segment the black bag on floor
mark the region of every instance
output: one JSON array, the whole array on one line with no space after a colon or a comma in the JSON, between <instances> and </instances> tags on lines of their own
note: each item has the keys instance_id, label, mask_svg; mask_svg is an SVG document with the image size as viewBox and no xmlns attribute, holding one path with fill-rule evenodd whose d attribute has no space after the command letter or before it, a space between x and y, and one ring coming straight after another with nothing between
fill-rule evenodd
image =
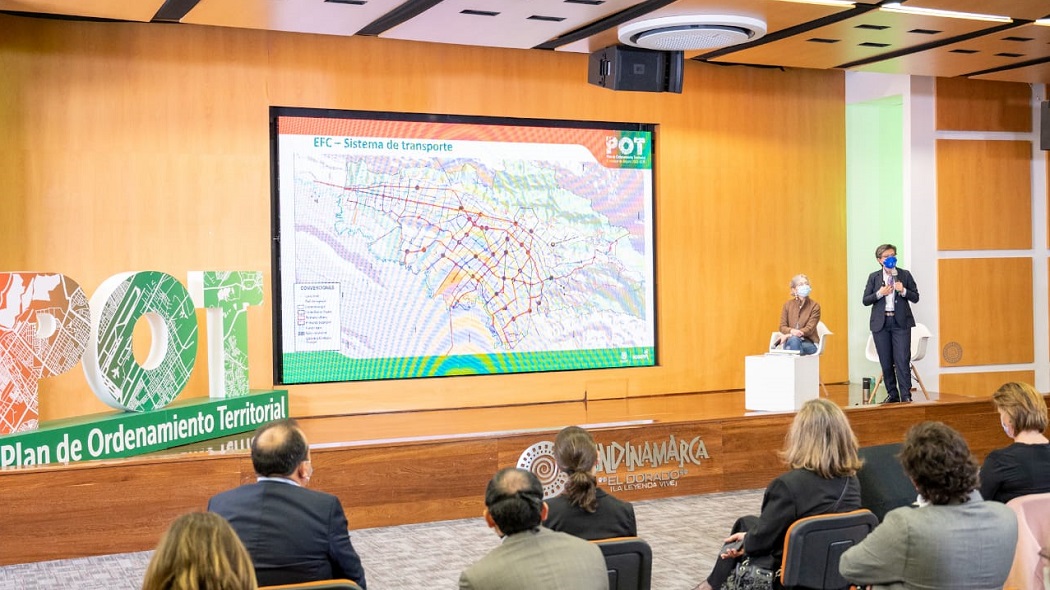
<instances>
[{"instance_id":1,"label":"black bag on floor","mask_svg":"<svg viewBox=\"0 0 1050 590\"><path fill-rule=\"evenodd\" d=\"M753 564L750 559L745 558L736 566L720 590L773 590L774 585L775 571Z\"/></svg>"}]
</instances>

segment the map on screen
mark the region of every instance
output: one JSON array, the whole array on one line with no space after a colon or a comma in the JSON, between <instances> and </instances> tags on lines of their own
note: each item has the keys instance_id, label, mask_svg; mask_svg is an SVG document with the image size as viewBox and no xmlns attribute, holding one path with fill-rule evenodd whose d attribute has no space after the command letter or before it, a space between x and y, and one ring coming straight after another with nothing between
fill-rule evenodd
<instances>
[{"instance_id":1,"label":"map on screen","mask_svg":"<svg viewBox=\"0 0 1050 590\"><path fill-rule=\"evenodd\" d=\"M656 363L653 268L653 126L647 125L475 118L273 108L274 240L276 377L283 384L645 366Z\"/></svg>"}]
</instances>

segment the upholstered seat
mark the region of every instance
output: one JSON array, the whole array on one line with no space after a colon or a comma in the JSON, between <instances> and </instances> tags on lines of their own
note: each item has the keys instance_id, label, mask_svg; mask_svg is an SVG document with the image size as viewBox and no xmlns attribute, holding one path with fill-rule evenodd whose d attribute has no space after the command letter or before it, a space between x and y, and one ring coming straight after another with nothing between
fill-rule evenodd
<instances>
[{"instance_id":1,"label":"upholstered seat","mask_svg":"<svg viewBox=\"0 0 1050 590\"><path fill-rule=\"evenodd\" d=\"M599 546L605 558L608 570L610 590L649 590L651 583L652 557L651 548L644 539L637 537L620 537L616 538L591 541Z\"/></svg>"},{"instance_id":2,"label":"upholstered seat","mask_svg":"<svg viewBox=\"0 0 1050 590\"><path fill-rule=\"evenodd\" d=\"M801 588L827 590L836 590L848 588L850 584L839 574L839 559L844 552L864 539L878 524L878 519L868 510L862 509L850 512L816 515L797 520L789 527L785 539L780 578L784 588Z\"/></svg>"}]
</instances>

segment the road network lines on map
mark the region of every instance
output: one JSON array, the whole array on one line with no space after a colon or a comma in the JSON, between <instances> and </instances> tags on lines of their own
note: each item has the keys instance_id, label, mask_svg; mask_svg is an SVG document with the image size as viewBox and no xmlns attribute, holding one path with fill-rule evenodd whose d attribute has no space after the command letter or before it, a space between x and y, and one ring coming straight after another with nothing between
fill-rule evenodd
<instances>
[{"instance_id":1,"label":"road network lines on map","mask_svg":"<svg viewBox=\"0 0 1050 590\"><path fill-rule=\"evenodd\" d=\"M440 298L448 310L479 308L487 315L490 331L502 349L513 349L527 337L534 315L558 311L565 315L598 311L642 317L637 307L631 307L632 296L599 297L623 276L642 276L640 271L628 268L619 248L631 249L629 230L612 224L592 204L593 195L578 194L558 184L564 170L549 162L505 161L483 164L473 161L400 160L397 164L364 157L344 160L345 177L321 173L304 180L304 188L337 201L333 231L339 236L365 238L371 255L423 277L432 298Z\"/></svg>"}]
</instances>

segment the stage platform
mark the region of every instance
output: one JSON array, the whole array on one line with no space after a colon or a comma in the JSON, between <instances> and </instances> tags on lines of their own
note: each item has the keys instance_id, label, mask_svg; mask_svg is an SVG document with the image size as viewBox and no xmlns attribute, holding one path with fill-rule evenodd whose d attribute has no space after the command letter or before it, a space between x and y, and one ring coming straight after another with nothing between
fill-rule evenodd
<instances>
[{"instance_id":1,"label":"stage platform","mask_svg":"<svg viewBox=\"0 0 1050 590\"><path fill-rule=\"evenodd\" d=\"M503 407L300 419L311 444L314 475L310 487L338 495L346 508L352 529L480 516L485 485L497 468L528 463L551 490L559 485L549 451L556 432L568 424L583 425L592 431L602 450L601 485L624 500L637 500L762 487L785 468L777 457L793 413L745 412L743 391ZM0 538L0 565L152 549L169 523L183 512L204 509L209 496L255 479L247 449L248 434L140 458L0 471L0 502L5 507ZM990 399L931 393L933 400L902 404L860 407L860 386L828 385L830 398L845 408L862 446L899 442L910 425L925 420L944 421L963 432L978 458L1010 441L1003 435Z\"/></svg>"}]
</instances>

